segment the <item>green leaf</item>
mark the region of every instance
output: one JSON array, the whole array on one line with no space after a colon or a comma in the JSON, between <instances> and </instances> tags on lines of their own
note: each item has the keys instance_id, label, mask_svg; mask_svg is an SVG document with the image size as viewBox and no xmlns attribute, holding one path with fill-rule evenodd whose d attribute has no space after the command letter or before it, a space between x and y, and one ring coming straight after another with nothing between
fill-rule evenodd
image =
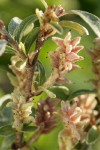
<instances>
[{"instance_id":1,"label":"green leaf","mask_svg":"<svg viewBox=\"0 0 100 150\"><path fill-rule=\"evenodd\" d=\"M6 136L10 135L15 134L15 130L13 129L11 125L5 125L7 126L0 127L0 135L2 136Z\"/></svg>"},{"instance_id":2,"label":"green leaf","mask_svg":"<svg viewBox=\"0 0 100 150\"><path fill-rule=\"evenodd\" d=\"M4 138L4 139L0 148L0 150L9 150L10 149L12 144L15 140L15 136L16 138L15 134L11 134L13 135L10 135Z\"/></svg>"},{"instance_id":3,"label":"green leaf","mask_svg":"<svg viewBox=\"0 0 100 150\"><path fill-rule=\"evenodd\" d=\"M100 19L96 16L92 14L85 11L77 10L72 10L65 12L68 14L75 14L81 17L91 28L98 37L100 37Z\"/></svg>"},{"instance_id":4,"label":"green leaf","mask_svg":"<svg viewBox=\"0 0 100 150\"><path fill-rule=\"evenodd\" d=\"M1 127L10 123L11 123L12 119L12 112L11 108L4 107L2 111L0 111L0 127Z\"/></svg>"},{"instance_id":5,"label":"green leaf","mask_svg":"<svg viewBox=\"0 0 100 150\"><path fill-rule=\"evenodd\" d=\"M38 60L37 64L37 68L39 73L37 77L37 82L38 80L39 85L42 85L45 81L46 80L45 69L42 63Z\"/></svg>"},{"instance_id":6,"label":"green leaf","mask_svg":"<svg viewBox=\"0 0 100 150\"><path fill-rule=\"evenodd\" d=\"M41 1L46 9L48 6L45 0L41 0Z\"/></svg>"},{"instance_id":7,"label":"green leaf","mask_svg":"<svg viewBox=\"0 0 100 150\"><path fill-rule=\"evenodd\" d=\"M4 95L3 97L0 97L0 110L1 110L5 107L3 106L7 106L6 105L11 99L11 95L10 94L6 94L8 95Z\"/></svg>"},{"instance_id":8,"label":"green leaf","mask_svg":"<svg viewBox=\"0 0 100 150\"><path fill-rule=\"evenodd\" d=\"M38 26L37 28L35 28L30 32L32 33L28 33L30 34L25 38L25 42L24 42L27 53L36 39L38 35L39 31L39 30Z\"/></svg>"},{"instance_id":9,"label":"green leaf","mask_svg":"<svg viewBox=\"0 0 100 150\"><path fill-rule=\"evenodd\" d=\"M71 21L61 21L60 24L62 27L67 27L75 30L81 34L82 35L89 35L88 30L83 26L78 23Z\"/></svg>"},{"instance_id":10,"label":"green leaf","mask_svg":"<svg viewBox=\"0 0 100 150\"><path fill-rule=\"evenodd\" d=\"M23 127L22 132L35 132L33 131L37 129L37 127L36 126L32 126L25 124Z\"/></svg>"},{"instance_id":11,"label":"green leaf","mask_svg":"<svg viewBox=\"0 0 100 150\"><path fill-rule=\"evenodd\" d=\"M49 88L54 89L59 89L63 91L64 91L64 93L68 95L69 91L69 89L65 86L52 86Z\"/></svg>"},{"instance_id":12,"label":"green leaf","mask_svg":"<svg viewBox=\"0 0 100 150\"><path fill-rule=\"evenodd\" d=\"M22 21L20 18L16 17L15 17L13 18L12 18L8 26L8 30L11 35L13 35L14 32L16 28Z\"/></svg>"},{"instance_id":13,"label":"green leaf","mask_svg":"<svg viewBox=\"0 0 100 150\"><path fill-rule=\"evenodd\" d=\"M6 53L14 55L16 52L13 48L7 45L6 46L4 54L5 53Z\"/></svg>"},{"instance_id":14,"label":"green leaf","mask_svg":"<svg viewBox=\"0 0 100 150\"><path fill-rule=\"evenodd\" d=\"M56 94L55 94L49 90L44 88L43 87L43 91L51 98L56 98Z\"/></svg>"},{"instance_id":15,"label":"green leaf","mask_svg":"<svg viewBox=\"0 0 100 150\"><path fill-rule=\"evenodd\" d=\"M22 50L25 55L26 55L26 51L25 46L21 41L19 44L20 49Z\"/></svg>"},{"instance_id":16,"label":"green leaf","mask_svg":"<svg viewBox=\"0 0 100 150\"><path fill-rule=\"evenodd\" d=\"M95 93L96 91L97 90L92 90L83 89L76 91L70 94L68 98L66 99L71 99L80 95L84 94Z\"/></svg>"},{"instance_id":17,"label":"green leaf","mask_svg":"<svg viewBox=\"0 0 100 150\"><path fill-rule=\"evenodd\" d=\"M88 132L86 139L87 144L91 144L95 143L98 138L99 138L100 134L96 126L92 126L92 127Z\"/></svg>"},{"instance_id":18,"label":"green leaf","mask_svg":"<svg viewBox=\"0 0 100 150\"><path fill-rule=\"evenodd\" d=\"M63 33L63 29L59 23L57 22L52 22L54 21L50 22L51 27L56 30L57 33L62 34Z\"/></svg>"},{"instance_id":19,"label":"green leaf","mask_svg":"<svg viewBox=\"0 0 100 150\"><path fill-rule=\"evenodd\" d=\"M23 36L29 35L27 34L30 33L34 27L34 24L32 22L30 25L29 24L25 30L24 29Z\"/></svg>"},{"instance_id":20,"label":"green leaf","mask_svg":"<svg viewBox=\"0 0 100 150\"><path fill-rule=\"evenodd\" d=\"M17 87L18 85L18 81L16 77L16 75L15 77L12 73L8 72L7 71L7 75L11 83L14 87Z\"/></svg>"},{"instance_id":21,"label":"green leaf","mask_svg":"<svg viewBox=\"0 0 100 150\"><path fill-rule=\"evenodd\" d=\"M32 15L24 19L21 23L16 29L14 33L15 39L19 42L20 42L22 38L25 34L26 31L28 35L28 33L33 29L33 23L37 20L37 16L36 15ZM31 30L29 29L30 25L32 27Z\"/></svg>"},{"instance_id":22,"label":"green leaf","mask_svg":"<svg viewBox=\"0 0 100 150\"><path fill-rule=\"evenodd\" d=\"M4 53L6 48L7 42L6 40L0 40L0 56Z\"/></svg>"}]
</instances>

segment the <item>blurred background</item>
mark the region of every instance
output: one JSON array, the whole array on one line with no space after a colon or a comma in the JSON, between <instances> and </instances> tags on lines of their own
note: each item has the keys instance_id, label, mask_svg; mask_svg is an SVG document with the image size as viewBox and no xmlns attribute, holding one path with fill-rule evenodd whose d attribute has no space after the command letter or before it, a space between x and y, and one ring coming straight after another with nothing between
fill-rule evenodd
<instances>
[{"instance_id":1,"label":"blurred background","mask_svg":"<svg viewBox=\"0 0 100 150\"><path fill-rule=\"evenodd\" d=\"M71 72L67 77L72 80L72 84L71 85L67 85L69 88L71 92L76 91L82 89L93 89L93 86L90 81L93 77L94 79L94 74L92 73L92 69L91 60L86 50L92 47L94 42L90 42L94 39L95 36L91 29L89 29L87 25L79 18L75 16L71 17L66 18L68 19L76 21L77 21L81 24L82 24L88 28L90 35L86 37L82 37L82 42L80 43L84 45L84 50L79 54L84 56L85 60L78 63L82 68L82 69ZM44 9L42 4L41 4L40 0L0 0L0 19L4 21L6 25L7 26L9 22L12 18L16 16L22 19L34 13L36 8ZM49 4L47 5L54 4L56 5L61 4L66 10L73 9L78 9L90 12L100 17L100 0L51 0L47 0L45 1ZM7 93L12 92L13 88L10 83L6 74L9 69L8 68L8 64L10 64L10 55L2 55L4 56L0 58L0 96L4 95L4 93ZM40 139L35 145L37 149L38 150L58 150L57 139L57 134L61 127L59 125L59 127L49 134L47 135L43 135ZM56 45L50 40L48 40L43 47L44 50L40 54L39 58L43 63L46 69L47 76L49 76L51 70L50 65L49 59L47 57L47 53L51 50L55 49ZM63 94L58 92L58 98L66 99L66 95ZM81 36L78 33L72 30L73 37L77 36ZM1 123L3 118L2 114L0 114L0 118ZM66 29L66 33L68 30L70 29ZM28 134L26 137L27 138Z\"/></svg>"}]
</instances>

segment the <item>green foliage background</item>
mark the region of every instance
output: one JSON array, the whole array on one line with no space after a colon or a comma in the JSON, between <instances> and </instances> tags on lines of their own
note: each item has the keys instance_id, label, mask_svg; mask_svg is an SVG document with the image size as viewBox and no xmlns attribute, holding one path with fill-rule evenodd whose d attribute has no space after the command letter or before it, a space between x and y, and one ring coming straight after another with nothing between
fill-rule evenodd
<instances>
[{"instance_id":1,"label":"green foliage background","mask_svg":"<svg viewBox=\"0 0 100 150\"><path fill-rule=\"evenodd\" d=\"M72 80L72 84L68 85L66 85L70 88L70 93L81 89L93 89L93 86L90 81L93 77L94 79L94 75L92 72L92 67L90 58L86 50L94 45L91 41L92 41L95 36L91 30L84 24L82 20L76 17L67 18L73 20L74 20L79 22L84 25L89 29L90 35L86 37L82 37L82 42L80 43L85 45L84 50L79 55L83 55L85 59L82 61L78 63L82 68L82 69L71 72L67 77ZM17 16L22 19L34 13L35 12L35 8L38 8L43 9L43 7L40 1L41 0L0 0L0 18L4 21L7 26L10 20L10 19L16 16ZM49 4L54 4L56 5L61 3L64 7L66 10L73 9L79 9L87 11L93 13L99 17L100 17L100 4L99 0L54 0L47 0L48 5ZM60 130L61 129L61 125L60 124L58 128L53 130L50 134L41 136L39 140L35 145L38 150L58 150L57 139L57 134ZM1 97L4 93L8 93L12 91L12 87L8 79L6 74L8 69L7 64L10 64L10 55L4 55L0 60L0 95ZM43 47L43 51L41 51L39 58L43 63L45 67L47 75L48 77L49 75L51 70L50 63L48 57L48 52L56 48L56 45L50 40L48 40ZM66 99L66 95L60 92L58 92L57 96L63 99ZM6 150L5 148L5 144L7 140L5 139L4 143L0 145L0 150ZM0 125L1 127L2 120L5 116L3 114L8 115L4 113L0 113ZM72 30L73 36L78 36L80 35L76 32ZM94 146L94 150L99 150L99 146L98 141L97 146ZM27 139L30 135L29 132L25 138ZM3 139L1 135L0 140L1 144ZM44 95L43 96L39 98L43 99ZM9 113L9 110L5 110L3 111L8 111ZM67 28L66 32L69 30ZM33 47L34 49L34 44ZM10 117L12 116L7 116Z\"/></svg>"}]
</instances>

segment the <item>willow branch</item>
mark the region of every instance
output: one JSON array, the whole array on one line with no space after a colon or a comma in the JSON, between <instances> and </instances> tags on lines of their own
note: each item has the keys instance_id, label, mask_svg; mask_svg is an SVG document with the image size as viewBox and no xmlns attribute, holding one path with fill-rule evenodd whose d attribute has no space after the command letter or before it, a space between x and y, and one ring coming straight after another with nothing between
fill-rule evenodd
<instances>
[{"instance_id":1,"label":"willow branch","mask_svg":"<svg viewBox=\"0 0 100 150\"><path fill-rule=\"evenodd\" d=\"M32 94L30 93L32 93L31 89L33 77L35 69L36 64L38 57L39 54L42 46L44 44L45 38L41 30L40 33L37 39L36 43L35 54L32 61L31 59L30 61L30 58L28 58L26 66L27 72L27 83L25 88L25 92L26 100L28 101Z\"/></svg>"}]
</instances>

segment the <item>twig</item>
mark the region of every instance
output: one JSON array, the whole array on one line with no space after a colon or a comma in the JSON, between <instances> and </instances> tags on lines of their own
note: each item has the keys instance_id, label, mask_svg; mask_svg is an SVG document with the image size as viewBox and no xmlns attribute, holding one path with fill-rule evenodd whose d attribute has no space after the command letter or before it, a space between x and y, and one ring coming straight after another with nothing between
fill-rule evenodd
<instances>
[{"instance_id":1,"label":"twig","mask_svg":"<svg viewBox=\"0 0 100 150\"><path fill-rule=\"evenodd\" d=\"M31 96L32 92L31 89L33 77L35 69L35 67L38 57L39 54L42 46L44 43L45 39L43 34L41 30L40 33L36 42L35 55L33 59L33 60L30 61L30 58L28 58L26 67L27 71L27 83L25 88L25 92L26 100L28 101Z\"/></svg>"},{"instance_id":2,"label":"twig","mask_svg":"<svg viewBox=\"0 0 100 150\"><path fill-rule=\"evenodd\" d=\"M11 149L12 150L17 150L22 147L23 143L23 133L19 132L16 132L16 141L12 144Z\"/></svg>"}]
</instances>

